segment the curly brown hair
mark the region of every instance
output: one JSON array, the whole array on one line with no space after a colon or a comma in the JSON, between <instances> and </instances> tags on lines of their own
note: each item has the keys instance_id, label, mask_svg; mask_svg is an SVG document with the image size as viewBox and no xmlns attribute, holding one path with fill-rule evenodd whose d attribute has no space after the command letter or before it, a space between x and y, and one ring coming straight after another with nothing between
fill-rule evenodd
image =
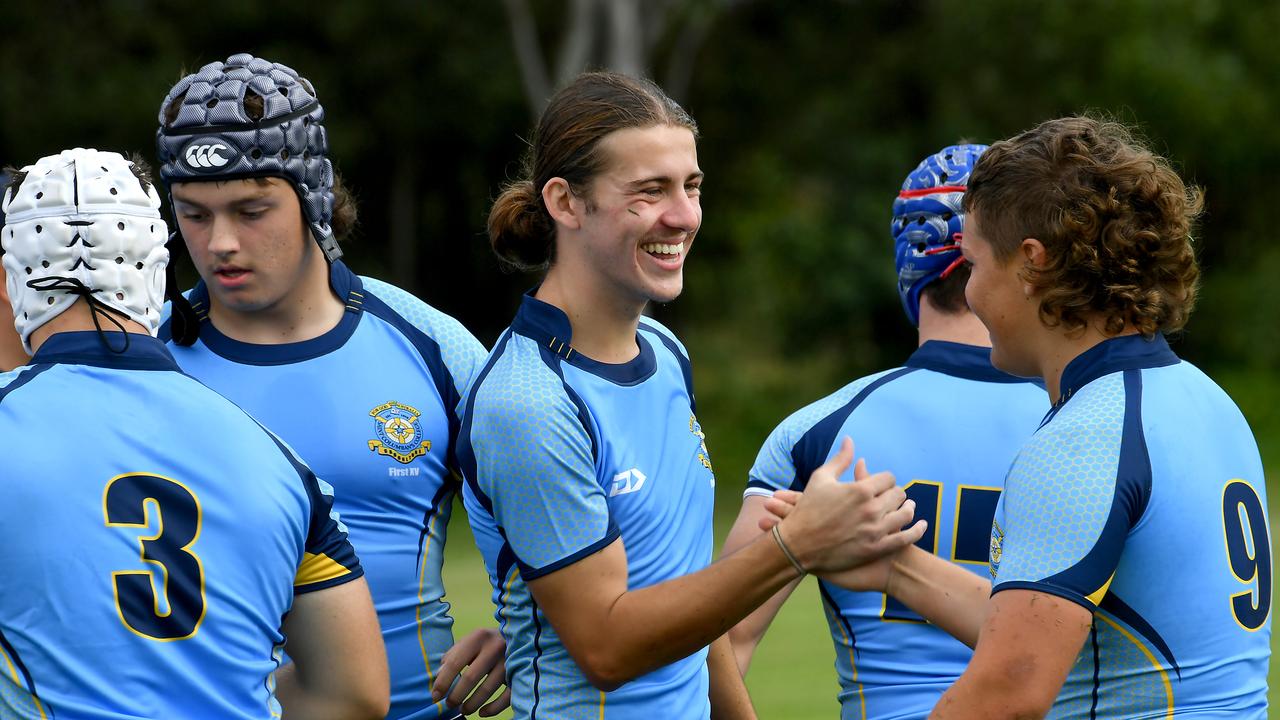
<instances>
[{"instance_id":1,"label":"curly brown hair","mask_svg":"<svg viewBox=\"0 0 1280 720\"><path fill-rule=\"evenodd\" d=\"M1125 125L1085 115L1051 120L1010 139L995 143L982 155L969 180L963 202L966 211L976 211L997 261L1008 263L1026 238L1035 238L1045 246L1048 262L1041 268L1026 267L1023 277L1040 292L1040 317L1046 325L1076 332L1099 320L1106 335L1118 335L1130 326L1147 337L1184 327L1197 296L1199 271L1190 234L1203 206L1203 192L1185 184L1165 159L1146 148Z\"/></svg>"}]
</instances>

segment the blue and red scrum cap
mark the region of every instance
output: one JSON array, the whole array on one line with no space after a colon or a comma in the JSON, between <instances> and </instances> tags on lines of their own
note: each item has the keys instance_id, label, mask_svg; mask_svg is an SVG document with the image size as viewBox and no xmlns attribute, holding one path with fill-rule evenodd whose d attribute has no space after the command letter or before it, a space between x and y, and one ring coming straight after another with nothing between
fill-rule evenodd
<instances>
[{"instance_id":1,"label":"blue and red scrum cap","mask_svg":"<svg viewBox=\"0 0 1280 720\"><path fill-rule=\"evenodd\" d=\"M962 198L968 178L987 145L966 144L947 147L925 159L908 175L894 204L890 230L895 242L895 264L898 275L898 290L905 311L913 325L919 325L919 297L923 288L935 280L946 277L963 263L959 243L963 228Z\"/></svg>"},{"instance_id":2,"label":"blue and red scrum cap","mask_svg":"<svg viewBox=\"0 0 1280 720\"><path fill-rule=\"evenodd\" d=\"M289 182L296 191L311 232L330 263L342 255L331 226L333 203L333 171L323 125L324 111L310 82L288 67L241 52L222 62L213 62L179 81L169 92L160 109L157 146L163 183L267 177L279 177ZM263 116L254 118L246 111L245 99L252 93L263 100ZM174 102L179 104L176 117L169 123L166 112Z\"/></svg>"}]
</instances>

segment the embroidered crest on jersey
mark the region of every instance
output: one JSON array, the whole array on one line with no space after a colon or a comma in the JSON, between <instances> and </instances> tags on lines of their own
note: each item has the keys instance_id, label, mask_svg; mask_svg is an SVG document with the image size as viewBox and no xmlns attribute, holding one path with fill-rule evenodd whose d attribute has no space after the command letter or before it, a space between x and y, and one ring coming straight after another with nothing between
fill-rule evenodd
<instances>
[{"instance_id":1,"label":"embroidered crest on jersey","mask_svg":"<svg viewBox=\"0 0 1280 720\"><path fill-rule=\"evenodd\" d=\"M1002 546L1004 535L1002 530L997 523L993 521L991 535L989 553L989 572L993 581L996 579L1002 555Z\"/></svg>"},{"instance_id":2,"label":"embroidered crest on jersey","mask_svg":"<svg viewBox=\"0 0 1280 720\"><path fill-rule=\"evenodd\" d=\"M714 487L715 483L714 472L709 455L709 451L705 442L705 435L696 419L695 415L691 414L689 424L689 430L700 440L698 458L702 465L711 472L711 486Z\"/></svg>"},{"instance_id":3,"label":"embroidered crest on jersey","mask_svg":"<svg viewBox=\"0 0 1280 720\"><path fill-rule=\"evenodd\" d=\"M369 440L368 445L370 450L392 458L403 464L407 464L431 450L431 441L422 437L423 433L419 419L421 413L412 407L395 401L390 401L371 410L369 414L374 420L374 429L377 439Z\"/></svg>"}]
</instances>

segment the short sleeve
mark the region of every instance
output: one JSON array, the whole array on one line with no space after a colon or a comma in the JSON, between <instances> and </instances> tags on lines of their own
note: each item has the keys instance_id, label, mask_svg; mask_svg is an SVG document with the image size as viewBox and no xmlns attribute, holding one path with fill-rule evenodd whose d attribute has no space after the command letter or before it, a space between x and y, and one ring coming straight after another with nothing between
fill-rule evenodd
<instances>
[{"instance_id":1,"label":"short sleeve","mask_svg":"<svg viewBox=\"0 0 1280 720\"><path fill-rule=\"evenodd\" d=\"M620 534L610 514L606 494L597 476L588 413L551 369L536 361L523 368L497 368L476 391L469 438L474 452L477 487L490 503L492 515L513 552L526 582L561 568L604 548Z\"/></svg>"},{"instance_id":2,"label":"short sleeve","mask_svg":"<svg viewBox=\"0 0 1280 720\"><path fill-rule=\"evenodd\" d=\"M1026 444L1011 467L992 528L991 559L994 592L1015 588L1032 589L1063 597L1094 611L1103 599L1116 570L1129 532L1142 512L1150 486L1150 466L1138 424L1126 421L1123 382L1109 377L1094 383Z\"/></svg>"},{"instance_id":3,"label":"short sleeve","mask_svg":"<svg viewBox=\"0 0 1280 720\"><path fill-rule=\"evenodd\" d=\"M308 471L302 474L310 505L308 532L304 547L304 554L294 581L295 593L304 593L338 585L354 580L363 575L363 570L348 537L347 529L333 508L333 488Z\"/></svg>"},{"instance_id":4,"label":"short sleeve","mask_svg":"<svg viewBox=\"0 0 1280 720\"><path fill-rule=\"evenodd\" d=\"M845 422L867 395L886 380L906 371L900 369L880 373L856 380L830 395L800 409L787 418L774 429L763 444L750 471L744 496L761 495L771 496L775 490L786 489L803 491L811 474L828 459Z\"/></svg>"},{"instance_id":5,"label":"short sleeve","mask_svg":"<svg viewBox=\"0 0 1280 720\"><path fill-rule=\"evenodd\" d=\"M743 494L745 498L753 495L772 496L773 492L780 489L790 489L795 483L797 474L792 453L794 442L793 433L789 424L785 422L772 431L760 449L754 463L749 472L747 486Z\"/></svg>"}]
</instances>

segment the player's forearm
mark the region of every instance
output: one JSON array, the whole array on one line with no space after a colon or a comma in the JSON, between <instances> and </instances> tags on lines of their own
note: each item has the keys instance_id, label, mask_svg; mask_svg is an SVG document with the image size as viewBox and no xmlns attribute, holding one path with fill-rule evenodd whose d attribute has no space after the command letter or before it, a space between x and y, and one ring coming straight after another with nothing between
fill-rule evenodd
<instances>
[{"instance_id":1,"label":"player's forearm","mask_svg":"<svg viewBox=\"0 0 1280 720\"><path fill-rule=\"evenodd\" d=\"M711 720L755 720L756 716L740 672L728 637L723 635L710 645L708 657L709 685L709 698L711 706Z\"/></svg>"},{"instance_id":2,"label":"player's forearm","mask_svg":"<svg viewBox=\"0 0 1280 720\"><path fill-rule=\"evenodd\" d=\"M990 582L965 569L944 560L917 547L910 547L894 559L887 592L930 622L972 648L976 646L991 590Z\"/></svg>"},{"instance_id":3,"label":"player's forearm","mask_svg":"<svg viewBox=\"0 0 1280 720\"><path fill-rule=\"evenodd\" d=\"M981 670L976 670L971 666L941 698L929 716L929 720L966 720L979 717L985 720L1039 720L1045 717L1051 708L1054 695L1034 692L1032 683L1013 675L1007 675Z\"/></svg>"},{"instance_id":4,"label":"player's forearm","mask_svg":"<svg viewBox=\"0 0 1280 720\"><path fill-rule=\"evenodd\" d=\"M615 687L645 673L681 659L710 644L768 598L796 577L796 571L770 536L761 536L736 553L721 559L701 571L621 595L610 610L606 625L608 632L587 651L588 656L578 662L599 688Z\"/></svg>"},{"instance_id":5,"label":"player's forearm","mask_svg":"<svg viewBox=\"0 0 1280 720\"><path fill-rule=\"evenodd\" d=\"M738 672L745 677L756 648L781 607L800 582L798 578L789 583L772 597L731 628L728 634ZM759 525L760 519L770 515L764 506L764 498L760 496L745 497L739 515L724 541L721 556L728 556L741 549L764 534Z\"/></svg>"},{"instance_id":6,"label":"player's forearm","mask_svg":"<svg viewBox=\"0 0 1280 720\"><path fill-rule=\"evenodd\" d=\"M745 676L758 646L764 635L781 608L799 584L801 578L795 578L749 615L732 627L727 635L731 643L736 665L740 674Z\"/></svg>"}]
</instances>

